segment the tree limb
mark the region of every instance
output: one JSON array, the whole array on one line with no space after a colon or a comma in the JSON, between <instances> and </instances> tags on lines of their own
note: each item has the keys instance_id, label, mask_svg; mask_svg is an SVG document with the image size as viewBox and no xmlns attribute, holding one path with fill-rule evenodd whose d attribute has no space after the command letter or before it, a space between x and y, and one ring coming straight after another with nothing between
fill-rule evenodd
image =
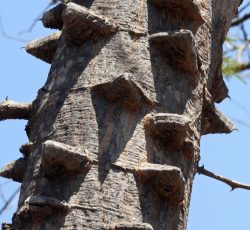
<instances>
[{"instance_id":1,"label":"tree limb","mask_svg":"<svg viewBox=\"0 0 250 230\"><path fill-rule=\"evenodd\" d=\"M225 183L231 187L232 191L237 188L246 189L246 190L250 190L250 185L244 184L238 182L224 177L214 173L205 169L204 166L200 166L202 167L198 167L197 171L198 173L212 178L220 181L224 183Z\"/></svg>"},{"instance_id":2,"label":"tree limb","mask_svg":"<svg viewBox=\"0 0 250 230\"><path fill-rule=\"evenodd\" d=\"M24 103L20 103L8 100L3 101L5 102L0 103L0 121L8 119L28 119L30 115L31 111L31 104Z\"/></svg>"},{"instance_id":3,"label":"tree limb","mask_svg":"<svg viewBox=\"0 0 250 230\"><path fill-rule=\"evenodd\" d=\"M15 197L19 192L20 190L20 186L10 197L6 202L2 208L0 210L0 215L4 212Z\"/></svg>"},{"instance_id":4,"label":"tree limb","mask_svg":"<svg viewBox=\"0 0 250 230\"><path fill-rule=\"evenodd\" d=\"M250 13L248 13L243 16L239 18L239 17L236 18L232 20L231 28L232 27L236 26L242 23L250 18Z\"/></svg>"},{"instance_id":5,"label":"tree limb","mask_svg":"<svg viewBox=\"0 0 250 230\"><path fill-rule=\"evenodd\" d=\"M0 14L0 32L2 35L4 37L8 39L14 40L20 42L27 42L28 40L23 39L19 37L12 36L8 34L5 32L5 28L4 28L1 16Z\"/></svg>"},{"instance_id":6,"label":"tree limb","mask_svg":"<svg viewBox=\"0 0 250 230\"><path fill-rule=\"evenodd\" d=\"M25 33L30 33L33 29L38 21L41 19L41 15L45 12L54 4L56 3L52 2L48 4L45 8L33 21L29 28L25 30L19 32L18 34L21 35Z\"/></svg>"}]
</instances>

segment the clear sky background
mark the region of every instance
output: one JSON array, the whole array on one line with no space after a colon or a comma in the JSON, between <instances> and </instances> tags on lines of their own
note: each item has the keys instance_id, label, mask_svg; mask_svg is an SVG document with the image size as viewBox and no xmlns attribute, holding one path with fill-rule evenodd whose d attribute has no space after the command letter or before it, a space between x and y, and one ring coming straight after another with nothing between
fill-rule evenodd
<instances>
[{"instance_id":1,"label":"clear sky background","mask_svg":"<svg viewBox=\"0 0 250 230\"><path fill-rule=\"evenodd\" d=\"M188 230L250 230L250 191L240 190L240 189L230 192L230 188L226 185L222 183L198 174L195 179L191 203L188 227ZM38 89L42 87L47 77L50 66L26 53L23 47L26 43L4 37L0 32L0 101L4 100L7 95L9 99L24 102L32 102L36 96ZM250 127L236 123L239 130L229 135L209 135L202 137L201 144L201 165L204 164L206 168L217 173L242 182L250 184ZM24 34L20 36L18 32L28 29L32 22L41 12L47 5L49 1L43 0L36 1L30 0L14 0L10 1L2 1L0 9L1 21L5 31L8 35L18 37L28 41L44 36L53 32L51 30L43 28L41 22L37 23L32 32ZM27 122L20 120L0 122L0 167L22 156L18 150L20 146L28 141L24 129ZM245 84L237 79L230 79L227 83L230 90L231 101L227 99L218 106L225 114L233 120L240 120L250 125L250 82L248 79ZM9 181L11 180L0 179L0 209L20 184ZM5 212L0 217L0 223L5 222L11 222L12 215L15 211L18 200L17 196Z\"/></svg>"}]
</instances>

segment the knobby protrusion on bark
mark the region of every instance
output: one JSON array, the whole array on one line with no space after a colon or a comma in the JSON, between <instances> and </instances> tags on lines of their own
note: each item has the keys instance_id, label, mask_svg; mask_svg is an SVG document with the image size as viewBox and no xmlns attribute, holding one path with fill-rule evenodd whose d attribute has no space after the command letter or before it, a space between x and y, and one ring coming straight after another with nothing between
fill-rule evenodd
<instances>
[{"instance_id":1,"label":"knobby protrusion on bark","mask_svg":"<svg viewBox=\"0 0 250 230\"><path fill-rule=\"evenodd\" d=\"M198 167L197 171L198 173L212 178L220 181L224 183L225 183L231 187L232 191L235 189L239 188L243 189L250 190L250 185L246 184L243 184L238 182L224 177L207 170L206 170L204 166L200 166L202 167Z\"/></svg>"},{"instance_id":2,"label":"knobby protrusion on bark","mask_svg":"<svg viewBox=\"0 0 250 230\"><path fill-rule=\"evenodd\" d=\"M25 204L27 205L38 206L48 206L54 209L69 210L69 206L70 207L65 201L62 201L58 199L53 197L45 196L32 195L25 200Z\"/></svg>"},{"instance_id":3,"label":"knobby protrusion on bark","mask_svg":"<svg viewBox=\"0 0 250 230\"><path fill-rule=\"evenodd\" d=\"M204 23L204 20L201 15L200 9L198 5L195 1L191 0L178 0L180 1L174 0L150 0L155 6L160 8L164 8L169 12L167 13L171 13L174 15L185 17L193 21L199 25L196 26L199 26Z\"/></svg>"},{"instance_id":4,"label":"knobby protrusion on bark","mask_svg":"<svg viewBox=\"0 0 250 230\"><path fill-rule=\"evenodd\" d=\"M11 224L3 223L2 224L2 230L11 230Z\"/></svg>"},{"instance_id":5,"label":"knobby protrusion on bark","mask_svg":"<svg viewBox=\"0 0 250 230\"><path fill-rule=\"evenodd\" d=\"M168 113L159 113L155 114L149 114L145 116L144 121L144 126L146 131L153 137L159 137L165 141L170 145L178 147L180 147L184 140L188 126L191 121L187 116L183 115Z\"/></svg>"},{"instance_id":6,"label":"knobby protrusion on bark","mask_svg":"<svg viewBox=\"0 0 250 230\"><path fill-rule=\"evenodd\" d=\"M57 176L61 174L64 174L78 172L82 172L88 170L93 162L93 161L89 156L89 152L85 149L80 149L54 141L48 140L42 144L42 166L44 171L47 176Z\"/></svg>"},{"instance_id":7,"label":"knobby protrusion on bark","mask_svg":"<svg viewBox=\"0 0 250 230\"><path fill-rule=\"evenodd\" d=\"M86 207L82 205L74 204L70 204L63 200L60 200L54 197L47 196L41 195L32 195L27 198L23 207L15 214L20 215L21 215L21 213L29 211L32 212L39 214L44 217L47 217L48 213L44 212L45 210L49 211L49 213L54 210L63 211L68 211L72 209L79 209L83 210L96 211L96 208Z\"/></svg>"},{"instance_id":8,"label":"knobby protrusion on bark","mask_svg":"<svg viewBox=\"0 0 250 230\"><path fill-rule=\"evenodd\" d=\"M122 75L109 82L107 82L94 86L93 89L99 92L105 96L109 101L114 103L118 103L126 107L127 109L132 110L136 110L143 106L150 105L154 104L147 96L140 87L132 78L132 76L128 73L126 73Z\"/></svg>"},{"instance_id":9,"label":"knobby protrusion on bark","mask_svg":"<svg viewBox=\"0 0 250 230\"><path fill-rule=\"evenodd\" d=\"M20 158L17 160L13 161L5 166L0 170L0 176L6 178L11 179L14 181L22 183L23 181L24 174L26 170L27 166L27 158Z\"/></svg>"},{"instance_id":10,"label":"knobby protrusion on bark","mask_svg":"<svg viewBox=\"0 0 250 230\"><path fill-rule=\"evenodd\" d=\"M130 166L124 166L118 163L113 164L113 165L123 169L123 170L128 171L134 173L137 178L143 183L148 183L152 184L152 188L154 188L159 194L161 196L165 198L173 204L179 204L183 201L184 197L185 180L182 173L181 169L175 166L164 165L148 163L145 163L137 167L133 168Z\"/></svg>"},{"instance_id":11,"label":"knobby protrusion on bark","mask_svg":"<svg viewBox=\"0 0 250 230\"><path fill-rule=\"evenodd\" d=\"M36 219L36 221L43 221L43 220L52 216L55 211L66 212L70 209L69 205L64 201L58 200L57 198L45 196L37 195L33 195L28 197L25 201L24 205L21 206L14 215L13 218L19 228L17 229L25 229L26 225L26 223L32 220L32 219Z\"/></svg>"},{"instance_id":12,"label":"knobby protrusion on bark","mask_svg":"<svg viewBox=\"0 0 250 230\"><path fill-rule=\"evenodd\" d=\"M23 230L22 226L25 226L26 221L30 221L31 218L36 220L40 220L41 221L53 215L55 211L58 212L68 212L73 209L77 209L87 211L96 211L96 208L91 208L86 206L75 204L71 204L66 202L66 201L58 199L54 197L43 195L30 195L25 201L23 206L18 209L13 218L19 226L21 230L22 228Z\"/></svg>"},{"instance_id":13,"label":"knobby protrusion on bark","mask_svg":"<svg viewBox=\"0 0 250 230\"><path fill-rule=\"evenodd\" d=\"M27 44L27 45L25 48L28 53L50 64L52 63L56 52L61 34L61 32L57 32L50 35L40 39L35 40Z\"/></svg>"},{"instance_id":14,"label":"knobby protrusion on bark","mask_svg":"<svg viewBox=\"0 0 250 230\"><path fill-rule=\"evenodd\" d=\"M31 142L24 144L19 148L19 150L25 157L29 157L33 149L33 143Z\"/></svg>"},{"instance_id":15,"label":"knobby protrusion on bark","mask_svg":"<svg viewBox=\"0 0 250 230\"><path fill-rule=\"evenodd\" d=\"M67 35L68 40L74 43L81 43L91 37L92 39L99 38L101 34L104 36L115 32L118 26L112 20L97 14L91 10L73 3L68 3L62 15L63 21L63 26L64 30Z\"/></svg>"},{"instance_id":16,"label":"knobby protrusion on bark","mask_svg":"<svg viewBox=\"0 0 250 230\"><path fill-rule=\"evenodd\" d=\"M149 39L151 44L156 46L161 53L167 58L169 63L172 66L178 67L184 71L192 75L197 74L199 70L198 67L197 53L195 43L194 37L192 32L188 30L179 30L181 31L162 32L151 35Z\"/></svg>"},{"instance_id":17,"label":"knobby protrusion on bark","mask_svg":"<svg viewBox=\"0 0 250 230\"><path fill-rule=\"evenodd\" d=\"M152 187L156 189L160 195L166 198L171 202L178 204L182 202L184 197L184 194L185 180L181 171L180 168L173 166L154 164L148 163L144 165L135 169L136 175L140 177L140 179L144 181L144 182L148 181L154 185Z\"/></svg>"},{"instance_id":18,"label":"knobby protrusion on bark","mask_svg":"<svg viewBox=\"0 0 250 230\"><path fill-rule=\"evenodd\" d=\"M214 104L212 100L211 96L207 90L205 90L204 95L203 113L202 116L202 135L220 133L226 133L226 134L230 133L235 130L236 130L236 128L232 122L222 114L222 112L217 109Z\"/></svg>"},{"instance_id":19,"label":"knobby protrusion on bark","mask_svg":"<svg viewBox=\"0 0 250 230\"><path fill-rule=\"evenodd\" d=\"M105 230L153 230L153 228L150 224L146 223L118 223L120 224L115 224L112 226L105 228Z\"/></svg>"},{"instance_id":20,"label":"knobby protrusion on bark","mask_svg":"<svg viewBox=\"0 0 250 230\"><path fill-rule=\"evenodd\" d=\"M0 121L8 119L23 119L28 120L30 116L31 112L31 104L25 103L21 103L9 100L6 100L1 103L0 104Z\"/></svg>"},{"instance_id":21,"label":"knobby protrusion on bark","mask_svg":"<svg viewBox=\"0 0 250 230\"><path fill-rule=\"evenodd\" d=\"M185 139L183 143L183 152L184 156L188 158L188 159L192 158L195 151L199 151L199 146L196 146L193 141L192 141L189 139Z\"/></svg>"},{"instance_id":22,"label":"knobby protrusion on bark","mask_svg":"<svg viewBox=\"0 0 250 230\"><path fill-rule=\"evenodd\" d=\"M53 29L57 29L61 30L63 26L62 13L65 6L64 4L60 4L50 10L44 13L41 19L42 22L44 27Z\"/></svg>"},{"instance_id":23,"label":"knobby protrusion on bark","mask_svg":"<svg viewBox=\"0 0 250 230\"><path fill-rule=\"evenodd\" d=\"M229 94L229 91L226 85L224 80L222 74L221 76L214 79L212 85L212 87L210 91L213 99L215 102L219 103L224 100L224 99L229 97L228 92Z\"/></svg>"}]
</instances>

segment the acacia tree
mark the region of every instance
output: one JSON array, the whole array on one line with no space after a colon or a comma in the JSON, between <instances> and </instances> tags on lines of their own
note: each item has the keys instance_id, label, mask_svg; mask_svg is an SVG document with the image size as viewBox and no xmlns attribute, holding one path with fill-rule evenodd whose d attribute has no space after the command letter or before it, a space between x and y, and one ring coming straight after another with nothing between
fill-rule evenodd
<instances>
[{"instance_id":1,"label":"acacia tree","mask_svg":"<svg viewBox=\"0 0 250 230\"><path fill-rule=\"evenodd\" d=\"M193 180L197 171L209 175L208 171L198 166L200 136L210 133L228 133L235 129L233 124L216 109L214 102L220 102L229 95L222 77L221 69L222 55L222 45L240 0L233 0L229 3L225 0L180 0L149 0L125 1L117 0L106 2L98 0L80 0L65 4L61 4L44 14L42 20L45 27L58 28L60 32L28 44L26 50L33 55L52 64L47 81L32 104L17 103L7 100L0 105L0 119L28 119L27 132L30 142L21 147L24 157L10 164L2 170L1 175L23 183L17 211L13 217L12 229L182 229L186 227L189 206ZM228 180L221 179L234 188L240 185Z\"/></svg>"}]
</instances>

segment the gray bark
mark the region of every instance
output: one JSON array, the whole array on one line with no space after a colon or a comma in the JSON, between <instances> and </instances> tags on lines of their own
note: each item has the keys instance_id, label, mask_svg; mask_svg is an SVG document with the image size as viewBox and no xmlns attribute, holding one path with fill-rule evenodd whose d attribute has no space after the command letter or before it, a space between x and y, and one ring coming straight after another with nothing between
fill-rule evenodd
<instances>
[{"instance_id":1,"label":"gray bark","mask_svg":"<svg viewBox=\"0 0 250 230\"><path fill-rule=\"evenodd\" d=\"M222 44L240 0L189 0L108 0L79 0L50 11L42 19L46 27L62 28L61 36L54 36L32 43L33 55L52 64L46 84L40 89L32 107L32 112L26 129L29 139L33 143L31 153L27 154L28 164L22 180L22 188L17 211L13 217L12 229L127 229L184 230L186 227L193 180L197 170L199 158L199 143L201 135L209 133L231 132L235 127L215 108L213 100L222 101L227 95L221 72Z\"/></svg>"}]
</instances>

